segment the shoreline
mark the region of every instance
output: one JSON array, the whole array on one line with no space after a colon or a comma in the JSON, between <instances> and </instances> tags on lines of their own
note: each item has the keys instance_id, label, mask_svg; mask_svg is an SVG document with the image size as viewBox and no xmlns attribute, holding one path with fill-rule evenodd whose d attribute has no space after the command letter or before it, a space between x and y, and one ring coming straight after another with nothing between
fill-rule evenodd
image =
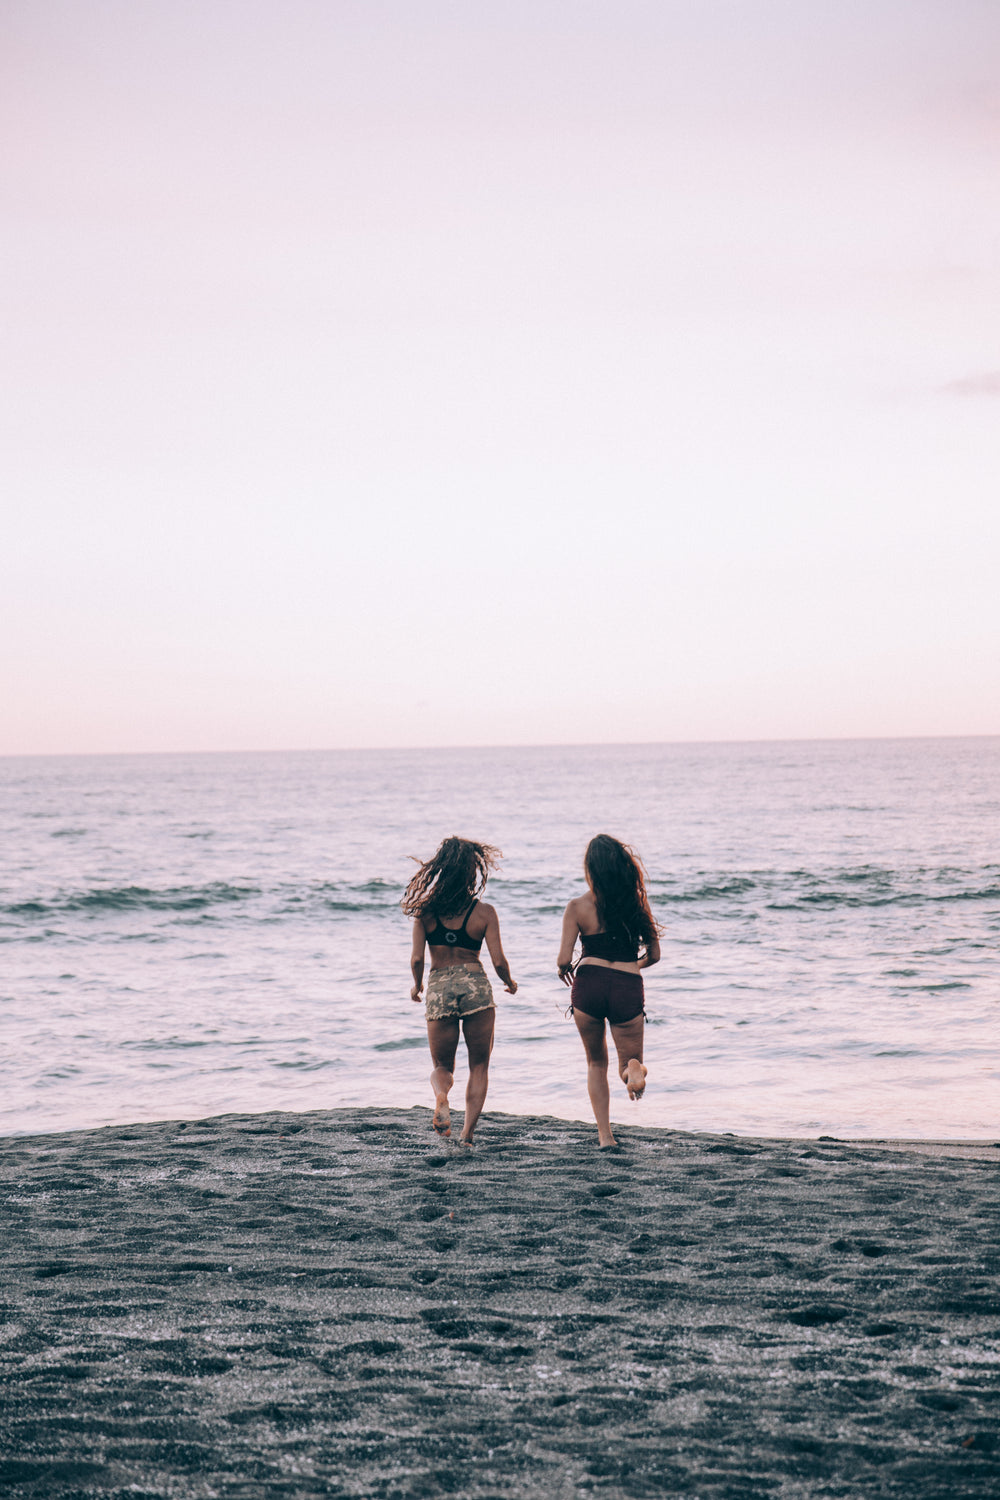
<instances>
[{"instance_id":1,"label":"shoreline","mask_svg":"<svg viewBox=\"0 0 1000 1500\"><path fill-rule=\"evenodd\" d=\"M874 1136L844 1137L827 1134L787 1135L642 1124L639 1114L641 1105L626 1119L612 1119L613 1130L629 1133L640 1132L651 1137L729 1140L772 1146L829 1143L854 1147L953 1155L1000 1162L1000 1139L961 1137L912 1137ZM98 1124L6 1131L0 1126L0 1149L13 1142L66 1140L107 1131L145 1131L168 1125L180 1129L209 1121L260 1119L303 1119L335 1117L345 1121L384 1111L384 1106L340 1105L325 1109L222 1110L219 1114L170 1116L149 1120L125 1120ZM491 1112L488 1103L482 1119L488 1125L489 1120L537 1120L574 1129L596 1129L592 1116L569 1117L554 1115L539 1115L499 1110ZM403 1104L391 1107L394 1113L414 1115L431 1110L423 1105ZM452 1107L452 1115L460 1120L464 1111L457 1102ZM456 1100L461 1098L462 1088L456 1089Z\"/></svg>"},{"instance_id":2,"label":"shoreline","mask_svg":"<svg viewBox=\"0 0 1000 1500\"><path fill-rule=\"evenodd\" d=\"M621 1153L598 1154L593 1123L485 1113L472 1153L434 1137L427 1108L251 1113L0 1139L0 1192L6 1212L0 1336L0 1476L14 1498L166 1492L175 1500L262 1496L471 1496L471 1500L672 1495L727 1500L875 1494L909 1500L994 1495L1000 1482L1000 1219L996 1189L997 1143L760 1138L623 1125Z\"/></svg>"}]
</instances>

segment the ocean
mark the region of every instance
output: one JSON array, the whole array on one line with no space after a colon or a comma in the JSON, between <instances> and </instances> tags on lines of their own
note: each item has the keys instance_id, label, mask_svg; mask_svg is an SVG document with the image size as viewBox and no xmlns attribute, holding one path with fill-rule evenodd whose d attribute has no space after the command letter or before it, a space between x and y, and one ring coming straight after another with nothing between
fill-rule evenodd
<instances>
[{"instance_id":1,"label":"ocean","mask_svg":"<svg viewBox=\"0 0 1000 1500\"><path fill-rule=\"evenodd\" d=\"M519 992L508 997L497 982L497 1039L483 1131L491 1109L590 1120L583 1052L554 970L563 905L583 888L581 861L588 837L604 830L632 844L646 861L653 910L663 925L662 962L647 973L647 1097L633 1105L615 1081L614 1121L755 1135L971 1139L996 1138L1000 980L1000 738L923 740L8 758L0 761L0 1134L36 1132L243 1111L432 1103L422 1009L409 1001L409 927L398 902L414 865L453 832L501 846L506 859L489 887ZM462 1063L453 1102L461 1108Z\"/></svg>"}]
</instances>

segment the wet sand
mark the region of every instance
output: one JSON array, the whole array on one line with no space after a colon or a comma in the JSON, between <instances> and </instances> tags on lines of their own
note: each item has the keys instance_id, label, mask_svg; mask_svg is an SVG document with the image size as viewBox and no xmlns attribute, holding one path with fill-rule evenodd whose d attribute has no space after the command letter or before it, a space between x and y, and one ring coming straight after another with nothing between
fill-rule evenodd
<instances>
[{"instance_id":1,"label":"wet sand","mask_svg":"<svg viewBox=\"0 0 1000 1500\"><path fill-rule=\"evenodd\" d=\"M763 1140L624 1128L621 1154L597 1153L593 1126L487 1113L474 1153L435 1139L427 1109L220 1117L0 1141L4 1259L0 1336L0 1483L11 1496L341 1497L699 1496L730 1500L825 1496L951 1500L1000 1492L1000 1224L996 1147Z\"/></svg>"}]
</instances>

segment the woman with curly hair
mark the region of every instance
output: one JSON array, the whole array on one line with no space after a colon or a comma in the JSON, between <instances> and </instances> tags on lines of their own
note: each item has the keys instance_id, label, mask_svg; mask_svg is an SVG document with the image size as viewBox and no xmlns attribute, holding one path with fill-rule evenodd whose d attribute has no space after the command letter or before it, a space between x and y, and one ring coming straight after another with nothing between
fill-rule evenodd
<instances>
[{"instance_id":1,"label":"woman with curly hair","mask_svg":"<svg viewBox=\"0 0 1000 1500\"><path fill-rule=\"evenodd\" d=\"M504 955L496 909L479 899L491 870L497 869L502 853L491 846L456 837L445 839L433 858L420 865L407 888L401 903L404 913L413 918L412 975L411 999L419 1004L423 987L425 947L429 947L431 960L426 997L426 1022L433 1067L430 1080L435 1097L433 1127L440 1135L450 1135L449 1094L454 1082L454 1066L461 1026L470 1060L465 1114L460 1141L470 1146L487 1094L489 1061L493 1043L495 1008L491 984L478 956L484 937L495 970L510 995L518 990Z\"/></svg>"},{"instance_id":2,"label":"woman with curly hair","mask_svg":"<svg viewBox=\"0 0 1000 1500\"><path fill-rule=\"evenodd\" d=\"M630 848L608 834L599 834L590 841L583 862L588 891L566 905L557 967L561 981L572 986L572 1010L587 1056L588 1092L597 1123L600 1149L618 1149L611 1127L606 1023L610 1025L618 1057L618 1070L632 1100L640 1099L645 1089L647 1070L643 1063L644 1005L642 970L660 961L659 928L650 911L642 863ZM575 966L573 958L577 937L581 940L582 954Z\"/></svg>"}]
</instances>

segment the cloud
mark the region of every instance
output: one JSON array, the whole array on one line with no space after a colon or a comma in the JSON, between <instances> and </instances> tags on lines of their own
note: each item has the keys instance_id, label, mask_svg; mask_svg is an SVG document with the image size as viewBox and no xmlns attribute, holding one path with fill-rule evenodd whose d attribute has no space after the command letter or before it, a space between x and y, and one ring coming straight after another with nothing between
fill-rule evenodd
<instances>
[{"instance_id":1,"label":"cloud","mask_svg":"<svg viewBox=\"0 0 1000 1500\"><path fill-rule=\"evenodd\" d=\"M968 376L948 384L941 388L945 393L963 396L985 396L1000 397L1000 372L992 372Z\"/></svg>"}]
</instances>

